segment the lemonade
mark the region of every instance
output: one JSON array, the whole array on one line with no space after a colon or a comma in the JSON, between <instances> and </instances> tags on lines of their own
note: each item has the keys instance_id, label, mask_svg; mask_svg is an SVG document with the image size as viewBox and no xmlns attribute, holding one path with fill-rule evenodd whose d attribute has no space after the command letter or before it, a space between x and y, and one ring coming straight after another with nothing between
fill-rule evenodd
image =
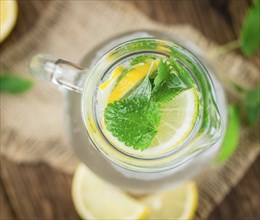
<instances>
[{"instance_id":1,"label":"lemonade","mask_svg":"<svg viewBox=\"0 0 260 220\"><path fill-rule=\"evenodd\" d=\"M33 58L30 67L31 74L41 79L48 80L71 91L66 91L66 123L68 130L68 135L74 150L80 160L99 176L105 180L129 192L144 194L170 187L195 176L213 160L217 153L221 143L221 137L225 128L226 109L223 89L214 76L214 72L204 58L182 47L183 41L159 32L136 32L136 33L117 36L89 52L80 64L87 69L81 68L70 62L47 55L38 55ZM190 42L184 45L191 46Z\"/></svg>"},{"instance_id":2,"label":"lemonade","mask_svg":"<svg viewBox=\"0 0 260 220\"><path fill-rule=\"evenodd\" d=\"M200 106L199 97L199 91L197 90L195 81L186 69L172 57L166 57L147 54L135 56L115 68L108 79L99 86L98 97L101 112L103 113L103 126L105 127L108 139L112 143L122 151L126 153L143 156L154 156L171 151L176 148L184 142L190 134L196 123Z\"/></svg>"}]
</instances>

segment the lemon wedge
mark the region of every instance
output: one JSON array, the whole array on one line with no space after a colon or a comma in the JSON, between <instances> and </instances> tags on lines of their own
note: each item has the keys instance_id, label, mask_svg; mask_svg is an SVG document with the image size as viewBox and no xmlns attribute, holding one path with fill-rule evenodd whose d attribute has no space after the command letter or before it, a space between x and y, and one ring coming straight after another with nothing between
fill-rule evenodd
<instances>
[{"instance_id":1,"label":"lemon wedge","mask_svg":"<svg viewBox=\"0 0 260 220\"><path fill-rule=\"evenodd\" d=\"M80 164L77 168L74 175L72 185L72 198L76 209L79 215L83 219L95 219L99 220L104 219L112 219L116 220L129 219L135 220L136 219L144 219L148 214L148 209L141 203L135 199L131 197L118 188L111 185L102 180L90 171L84 164Z\"/></svg>"},{"instance_id":2,"label":"lemon wedge","mask_svg":"<svg viewBox=\"0 0 260 220\"><path fill-rule=\"evenodd\" d=\"M0 3L0 42L2 42L9 34L13 28L17 19L18 12L18 8L16 0L1 0Z\"/></svg>"},{"instance_id":3,"label":"lemon wedge","mask_svg":"<svg viewBox=\"0 0 260 220\"><path fill-rule=\"evenodd\" d=\"M148 196L137 199L117 188L102 180L89 170L85 165L81 163L78 166L75 171L72 184L72 199L77 212L82 219L96 219L100 220L105 219L112 219L116 220L129 219L150 219L165 220L169 219L184 220L193 218L198 204L198 190L195 182L192 181L184 183L174 188L169 190L148 195Z\"/></svg>"},{"instance_id":4,"label":"lemon wedge","mask_svg":"<svg viewBox=\"0 0 260 220\"><path fill-rule=\"evenodd\" d=\"M150 62L138 64L132 69L128 71L126 75L122 78L112 91L108 100L108 103L112 103L115 101L119 100L132 89L141 82L142 79L149 73L155 70L157 70L156 69L158 65L158 61L152 61Z\"/></svg>"},{"instance_id":5,"label":"lemon wedge","mask_svg":"<svg viewBox=\"0 0 260 220\"><path fill-rule=\"evenodd\" d=\"M99 86L99 89L103 90L107 88L108 85L112 83L112 81L118 77L125 69L126 68L122 66L118 66L117 69L116 67L110 78L103 83Z\"/></svg>"},{"instance_id":6,"label":"lemon wedge","mask_svg":"<svg viewBox=\"0 0 260 220\"><path fill-rule=\"evenodd\" d=\"M187 138L194 126L199 112L199 104L198 97L197 93L194 88L186 90L182 92L169 102L161 106L161 120L158 128L158 132L151 146L151 149L157 145L161 150L164 149L173 148L181 142Z\"/></svg>"},{"instance_id":7,"label":"lemon wedge","mask_svg":"<svg viewBox=\"0 0 260 220\"><path fill-rule=\"evenodd\" d=\"M160 193L154 194L148 197L141 200L145 205L149 208L150 212L148 219L164 220L173 220L171 219L178 220L189 220L193 218L198 204L198 190L195 182L189 182L181 185L173 189Z\"/></svg>"}]
</instances>

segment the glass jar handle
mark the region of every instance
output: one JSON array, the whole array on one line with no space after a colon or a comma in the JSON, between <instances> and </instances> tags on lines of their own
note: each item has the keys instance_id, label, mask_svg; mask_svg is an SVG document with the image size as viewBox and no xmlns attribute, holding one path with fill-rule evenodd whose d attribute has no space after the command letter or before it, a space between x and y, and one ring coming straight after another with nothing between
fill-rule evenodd
<instances>
[{"instance_id":1,"label":"glass jar handle","mask_svg":"<svg viewBox=\"0 0 260 220\"><path fill-rule=\"evenodd\" d=\"M30 74L35 77L41 80L51 81L52 82L57 85L61 86L73 91L80 93L82 93L85 80L86 72L86 70L84 70L76 65L68 61L60 59L58 59L46 54L38 54L33 57L30 63L29 70Z\"/></svg>"}]
</instances>

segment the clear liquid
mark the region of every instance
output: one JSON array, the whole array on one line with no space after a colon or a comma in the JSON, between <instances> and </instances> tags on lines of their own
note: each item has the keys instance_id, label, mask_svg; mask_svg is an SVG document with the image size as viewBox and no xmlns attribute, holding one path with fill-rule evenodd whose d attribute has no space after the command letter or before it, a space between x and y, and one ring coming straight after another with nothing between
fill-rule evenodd
<instances>
[{"instance_id":1,"label":"clear liquid","mask_svg":"<svg viewBox=\"0 0 260 220\"><path fill-rule=\"evenodd\" d=\"M111 103L111 97L118 95L117 91L122 92L123 95L112 102L128 98L139 89L143 82L149 75L149 79L153 84L158 74L158 65L161 60L171 68L168 57L165 57L161 55L149 54L143 54L147 57L152 57L151 60L145 61L131 63L141 57L138 55L133 56L128 60L121 63L117 66L111 69L109 73L104 77L101 84L99 85L97 93L97 103L99 108L100 124L101 129L107 134L107 138L111 144L123 152L132 155L143 157L154 157L162 155L181 145L187 138L195 125L199 112L196 116L196 118L188 117L190 119L182 122L188 124L189 128L187 129L181 129L188 125L182 125L178 119L191 112L190 109L184 109L178 110L178 102L182 104L181 95L171 98L176 100L176 110L167 110L167 104L161 104L160 107L164 109L161 118L167 118L159 124L157 135L154 138L150 146L146 150L135 149L118 140L111 132L107 130L104 120L104 112L108 104ZM179 77L177 78L181 84L174 83L169 92L179 91L178 85L182 87L181 93L190 89L196 93L195 96L199 98L199 92L197 89L196 84L193 78L186 69L182 67L183 72L179 71L176 69L171 69L171 74ZM141 76L143 76L133 85L125 79L133 80ZM195 108L199 111L200 106L198 98ZM146 72L142 72L144 69L149 71L148 76ZM120 88L123 80L124 82L124 87ZM190 108L194 106L186 106ZM129 77L130 74L133 78ZM120 69L120 74L118 70L118 69ZM182 65L178 63L179 66Z\"/></svg>"},{"instance_id":2,"label":"clear liquid","mask_svg":"<svg viewBox=\"0 0 260 220\"><path fill-rule=\"evenodd\" d=\"M73 148L79 159L83 162L93 171L98 175L109 182L114 184L132 193L141 194L147 193L173 186L193 177L199 173L203 169L212 161L220 146L221 140L191 160L167 172L151 173L135 172L121 167L111 162L97 150L86 136L84 124L82 121L81 114L79 108L81 102L81 98L79 94L72 92L67 92L66 97L66 108L67 112L65 121L68 122L68 132ZM125 41L141 37L153 37L170 40L186 47L195 53L200 55L200 60L204 61L204 59L200 52L196 53L200 50L194 45L181 39L163 33L153 32L136 32L130 33L110 39L105 43L100 45L92 51L89 51L81 63L81 65L86 67L91 68L100 57L107 52L108 48L111 48ZM218 80L214 77L214 73L206 60L204 64L208 70L213 80L213 83L217 92L217 96L222 117L225 124L226 120L226 105L223 90ZM110 71L105 77L109 78Z\"/></svg>"}]
</instances>

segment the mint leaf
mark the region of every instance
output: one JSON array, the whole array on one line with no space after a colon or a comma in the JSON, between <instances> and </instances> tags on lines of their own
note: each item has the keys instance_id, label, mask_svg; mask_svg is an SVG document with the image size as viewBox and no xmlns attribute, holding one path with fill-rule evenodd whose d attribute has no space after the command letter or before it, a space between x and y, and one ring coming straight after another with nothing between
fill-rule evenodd
<instances>
[{"instance_id":1,"label":"mint leaf","mask_svg":"<svg viewBox=\"0 0 260 220\"><path fill-rule=\"evenodd\" d=\"M250 90L246 91L243 103L245 107L247 115L247 119L250 125L252 126L256 124L258 122L260 114L260 85L258 85L258 86Z\"/></svg>"},{"instance_id":2,"label":"mint leaf","mask_svg":"<svg viewBox=\"0 0 260 220\"><path fill-rule=\"evenodd\" d=\"M113 104L110 104L106 107L104 117L105 115L105 122L107 130L111 132L113 136L123 143L127 146L142 150L148 148L151 143L157 132L157 128L159 124L161 115L159 104L149 100L145 97L133 97L114 102Z\"/></svg>"},{"instance_id":3,"label":"mint leaf","mask_svg":"<svg viewBox=\"0 0 260 220\"><path fill-rule=\"evenodd\" d=\"M191 78L190 74L189 74L187 69L176 60L172 57L171 57L168 59L171 65L172 69L177 75L180 79L187 87L191 87L194 83Z\"/></svg>"},{"instance_id":4,"label":"mint leaf","mask_svg":"<svg viewBox=\"0 0 260 220\"><path fill-rule=\"evenodd\" d=\"M127 96L127 98L131 98L139 96L143 96L149 99L151 98L151 96L152 86L150 80L149 82L148 73L147 76L143 81L135 90L131 92L129 96Z\"/></svg>"},{"instance_id":5,"label":"mint leaf","mask_svg":"<svg viewBox=\"0 0 260 220\"><path fill-rule=\"evenodd\" d=\"M259 1L255 1L254 5L251 7L244 21L242 29L240 36L240 46L243 53L248 56L252 54L256 49L260 47L260 3Z\"/></svg>"},{"instance_id":6,"label":"mint leaf","mask_svg":"<svg viewBox=\"0 0 260 220\"><path fill-rule=\"evenodd\" d=\"M161 59L158 65L158 73L154 80L154 90L156 90L165 82L169 75L170 74L169 67L165 61L164 63Z\"/></svg>"},{"instance_id":7,"label":"mint leaf","mask_svg":"<svg viewBox=\"0 0 260 220\"><path fill-rule=\"evenodd\" d=\"M149 55L140 55L142 56L138 56L132 59L130 63L131 67L133 65L135 65L139 63L145 63L150 60L153 59L153 60L157 59L153 56Z\"/></svg>"},{"instance_id":8,"label":"mint leaf","mask_svg":"<svg viewBox=\"0 0 260 220\"><path fill-rule=\"evenodd\" d=\"M177 95L184 90L189 88L192 84L190 81L190 77L188 74L186 69L185 69L173 59L169 58L168 60L169 64L160 60L160 62L158 65L158 74L154 80L154 87L152 93L152 99L157 102L160 103L165 103L169 101L175 97ZM175 73L172 72L174 71Z\"/></svg>"},{"instance_id":9,"label":"mint leaf","mask_svg":"<svg viewBox=\"0 0 260 220\"><path fill-rule=\"evenodd\" d=\"M30 81L26 79L21 78L17 76L11 75L1 75L0 78L0 92L8 92L14 94L22 93L31 88L33 84L32 81Z\"/></svg>"},{"instance_id":10,"label":"mint leaf","mask_svg":"<svg viewBox=\"0 0 260 220\"><path fill-rule=\"evenodd\" d=\"M238 145L239 139L240 119L239 113L238 106L234 105L230 105L228 108L228 123L226 131L220 152L217 160L218 162L222 162L226 160L233 154L236 149Z\"/></svg>"},{"instance_id":11,"label":"mint leaf","mask_svg":"<svg viewBox=\"0 0 260 220\"><path fill-rule=\"evenodd\" d=\"M152 92L152 99L155 101L159 103L165 103L169 101L179 94L184 90L187 89L187 86L181 81L179 77L178 77L174 74L170 74L165 81L163 85Z\"/></svg>"}]
</instances>

